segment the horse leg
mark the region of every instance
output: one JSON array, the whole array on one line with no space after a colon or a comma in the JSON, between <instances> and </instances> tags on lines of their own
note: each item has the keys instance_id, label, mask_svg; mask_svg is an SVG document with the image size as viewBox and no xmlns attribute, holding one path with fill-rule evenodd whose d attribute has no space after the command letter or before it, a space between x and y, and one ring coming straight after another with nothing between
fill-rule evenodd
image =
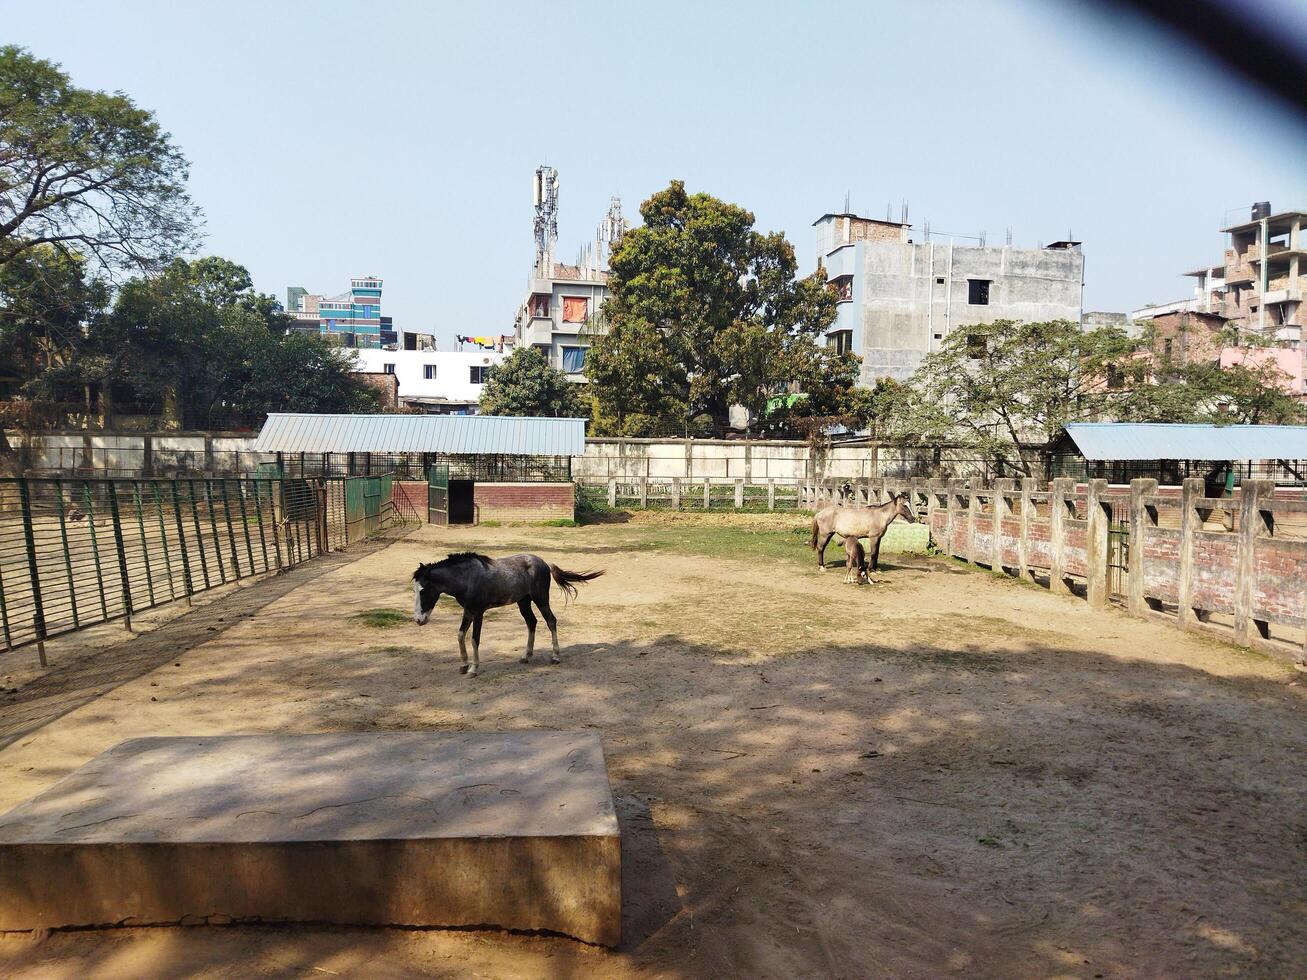
<instances>
[{"instance_id":1,"label":"horse leg","mask_svg":"<svg viewBox=\"0 0 1307 980\"><path fill-rule=\"evenodd\" d=\"M472 665L469 671L467 672L469 677L474 677L478 675L479 671L479 646L484 610L478 610L474 616L472 630L473 634L472 643Z\"/></svg>"},{"instance_id":2,"label":"horse leg","mask_svg":"<svg viewBox=\"0 0 1307 980\"><path fill-rule=\"evenodd\" d=\"M471 611L465 610L463 616L458 635L460 654L462 662L460 669L460 673L467 673L469 668L465 637L473 619Z\"/></svg>"},{"instance_id":3,"label":"horse leg","mask_svg":"<svg viewBox=\"0 0 1307 980\"><path fill-rule=\"evenodd\" d=\"M525 664L530 663L533 652L537 619L531 609L531 601L529 597L520 600L517 605L527 625L528 633L526 651L520 662Z\"/></svg>"},{"instance_id":4,"label":"horse leg","mask_svg":"<svg viewBox=\"0 0 1307 980\"><path fill-rule=\"evenodd\" d=\"M879 552L881 543L881 539L877 538L872 547L871 566L873 572L879 572Z\"/></svg>"},{"instance_id":5,"label":"horse leg","mask_svg":"<svg viewBox=\"0 0 1307 980\"><path fill-rule=\"evenodd\" d=\"M824 572L825 568L824 552L831 539L834 535L834 532L829 532L819 538L819 544L817 550L818 571Z\"/></svg>"},{"instance_id":6,"label":"horse leg","mask_svg":"<svg viewBox=\"0 0 1307 980\"><path fill-rule=\"evenodd\" d=\"M550 607L549 599L547 591L535 599L536 604L545 620L551 634L552 644L552 651L551 664L557 664L561 663L560 651L557 634L557 620Z\"/></svg>"}]
</instances>

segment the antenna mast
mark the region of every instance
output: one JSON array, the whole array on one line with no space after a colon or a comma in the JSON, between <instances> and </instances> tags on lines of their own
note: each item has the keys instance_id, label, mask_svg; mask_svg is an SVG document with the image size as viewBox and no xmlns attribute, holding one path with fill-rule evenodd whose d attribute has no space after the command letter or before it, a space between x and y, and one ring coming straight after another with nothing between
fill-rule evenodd
<instances>
[{"instance_id":1,"label":"antenna mast","mask_svg":"<svg viewBox=\"0 0 1307 980\"><path fill-rule=\"evenodd\" d=\"M547 274L552 264L558 233L557 222L559 183L556 168L543 165L536 170L533 183L535 212L534 223L534 234L536 249L536 266L542 275Z\"/></svg>"}]
</instances>

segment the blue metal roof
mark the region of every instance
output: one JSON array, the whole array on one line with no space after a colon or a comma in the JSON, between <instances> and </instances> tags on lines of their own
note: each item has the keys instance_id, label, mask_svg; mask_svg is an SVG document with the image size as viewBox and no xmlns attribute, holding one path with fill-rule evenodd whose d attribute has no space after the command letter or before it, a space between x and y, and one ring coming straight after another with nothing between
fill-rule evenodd
<instances>
[{"instance_id":1,"label":"blue metal roof","mask_svg":"<svg viewBox=\"0 0 1307 980\"><path fill-rule=\"evenodd\" d=\"M387 453L420 452L468 455L495 454L556 456L580 456L585 452L585 419L482 416L271 413L259 434L254 449L261 452L364 452Z\"/></svg>"},{"instance_id":2,"label":"blue metal roof","mask_svg":"<svg viewBox=\"0 0 1307 980\"><path fill-rule=\"evenodd\" d=\"M1307 459L1307 426L1131 423L1079 423L1066 425L1066 431L1085 458L1091 460L1201 460L1234 461L1287 459Z\"/></svg>"}]
</instances>

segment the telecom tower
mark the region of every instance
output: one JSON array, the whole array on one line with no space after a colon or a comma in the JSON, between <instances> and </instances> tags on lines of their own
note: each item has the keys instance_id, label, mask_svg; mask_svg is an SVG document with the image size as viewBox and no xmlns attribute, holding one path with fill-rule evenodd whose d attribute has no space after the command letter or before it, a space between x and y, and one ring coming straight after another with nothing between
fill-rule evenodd
<instances>
[{"instance_id":1,"label":"telecom tower","mask_svg":"<svg viewBox=\"0 0 1307 980\"><path fill-rule=\"evenodd\" d=\"M536 170L534 177L534 203L535 207L534 230L536 249L536 266L541 274L548 275L552 266L558 231L557 223L559 182L556 169L543 165Z\"/></svg>"}]
</instances>

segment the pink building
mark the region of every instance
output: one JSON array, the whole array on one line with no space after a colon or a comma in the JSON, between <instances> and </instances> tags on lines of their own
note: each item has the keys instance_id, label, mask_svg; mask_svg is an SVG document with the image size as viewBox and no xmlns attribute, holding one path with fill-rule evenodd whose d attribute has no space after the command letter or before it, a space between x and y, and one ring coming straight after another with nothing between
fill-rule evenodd
<instances>
[{"instance_id":1,"label":"pink building","mask_svg":"<svg viewBox=\"0 0 1307 980\"><path fill-rule=\"evenodd\" d=\"M1288 393L1300 398L1307 397L1307 375L1305 371L1303 349L1277 348L1238 348L1229 347L1221 349L1219 366L1223 369L1239 364L1244 364L1251 368L1258 368L1268 363L1273 363L1284 377L1281 386Z\"/></svg>"}]
</instances>

